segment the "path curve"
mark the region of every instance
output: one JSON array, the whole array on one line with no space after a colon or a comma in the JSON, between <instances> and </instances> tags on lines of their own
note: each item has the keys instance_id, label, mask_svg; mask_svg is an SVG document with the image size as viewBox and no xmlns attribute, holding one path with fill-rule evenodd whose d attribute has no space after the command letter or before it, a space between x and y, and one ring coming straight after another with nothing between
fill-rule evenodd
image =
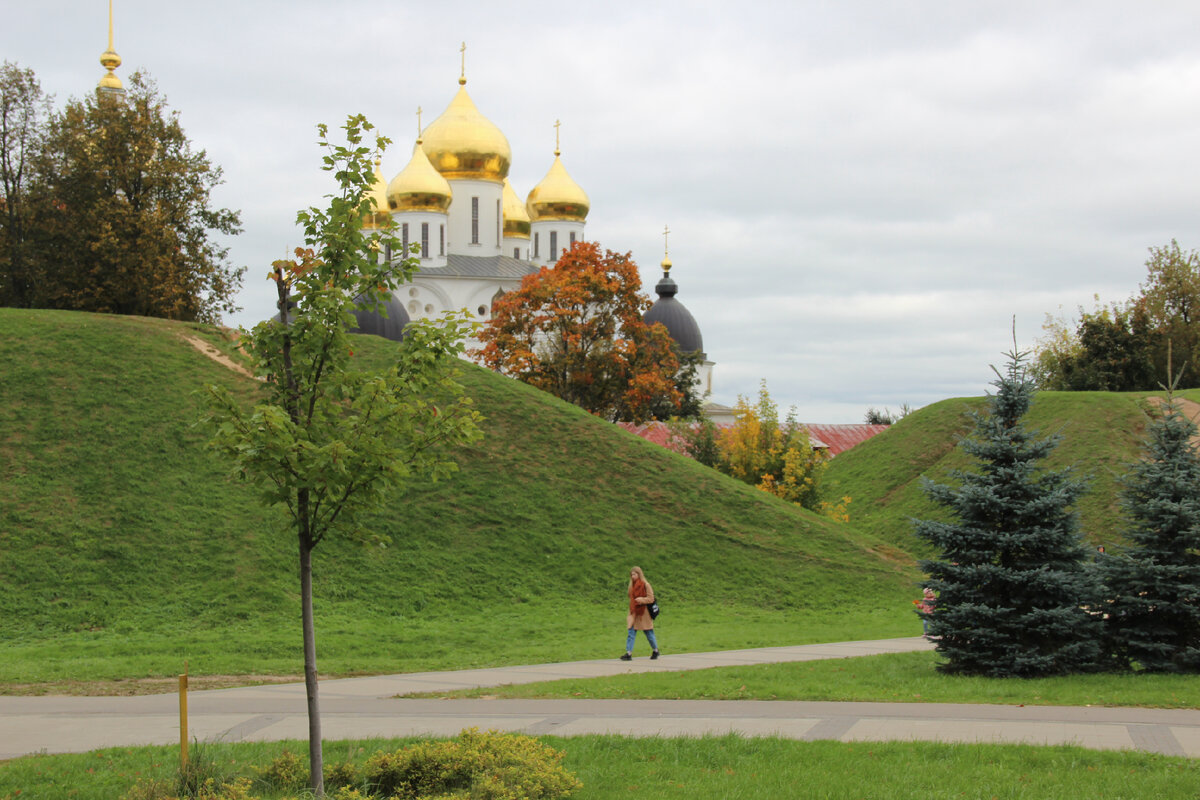
<instances>
[{"instance_id":1,"label":"path curve","mask_svg":"<svg viewBox=\"0 0 1200 800\"><path fill-rule=\"evenodd\" d=\"M616 659L450 672L418 673L323 681L321 685L322 730L327 739L427 735L450 736L469 726L539 735L619 734L641 736L664 736L736 733L748 736L776 735L803 740L875 741L900 740L1074 744L1097 749L1134 749L1200 758L1200 710L1182 709L771 701L397 699L395 695L578 677L837 658L932 649L923 638L913 638L673 655L622 663ZM82 752L103 747L178 743L178 701L175 694L127 697L0 697L0 760L37 752ZM302 683L192 692L189 704L190 736L203 741L270 741L307 737L305 691Z\"/></svg>"}]
</instances>

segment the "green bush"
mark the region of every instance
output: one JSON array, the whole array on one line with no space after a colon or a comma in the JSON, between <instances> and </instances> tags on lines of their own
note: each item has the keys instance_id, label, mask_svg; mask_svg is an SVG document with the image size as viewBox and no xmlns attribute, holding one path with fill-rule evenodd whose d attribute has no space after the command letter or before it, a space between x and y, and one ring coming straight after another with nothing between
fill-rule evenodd
<instances>
[{"instance_id":1,"label":"green bush","mask_svg":"<svg viewBox=\"0 0 1200 800\"><path fill-rule=\"evenodd\" d=\"M390 753L380 752L369 759L364 770L367 783L377 795L398 800L431 800L449 798L468 800L544 800L567 797L582 785L560 765L563 754L528 736L500 734L492 730L484 734L473 728L465 730L454 740L419 743Z\"/></svg>"},{"instance_id":2,"label":"green bush","mask_svg":"<svg viewBox=\"0 0 1200 800\"><path fill-rule=\"evenodd\" d=\"M257 796L250 794L251 781L247 778L238 778L229 782L219 781L211 777L204 779L194 786L185 788L181 795L162 781L139 781L128 793L123 796L122 800L197 800L260 800Z\"/></svg>"},{"instance_id":3,"label":"green bush","mask_svg":"<svg viewBox=\"0 0 1200 800\"><path fill-rule=\"evenodd\" d=\"M286 749L267 766L258 769L258 776L266 785L277 790L299 789L308 786L309 771L306 763L296 754Z\"/></svg>"},{"instance_id":4,"label":"green bush","mask_svg":"<svg viewBox=\"0 0 1200 800\"><path fill-rule=\"evenodd\" d=\"M350 760L324 765L324 779L326 790L352 787L361 783L362 778L357 767Z\"/></svg>"}]
</instances>

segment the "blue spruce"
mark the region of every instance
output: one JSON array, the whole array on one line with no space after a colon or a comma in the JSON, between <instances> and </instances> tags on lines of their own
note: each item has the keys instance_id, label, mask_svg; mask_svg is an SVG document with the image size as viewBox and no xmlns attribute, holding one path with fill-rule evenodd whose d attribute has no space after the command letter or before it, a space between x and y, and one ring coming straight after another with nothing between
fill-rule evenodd
<instances>
[{"instance_id":1,"label":"blue spruce","mask_svg":"<svg viewBox=\"0 0 1200 800\"><path fill-rule=\"evenodd\" d=\"M1150 672L1200 672L1200 469L1200 458L1192 441L1198 426L1184 414L1178 401L1169 394L1161 414L1148 426L1143 459L1132 467L1126 479L1121 499L1129 524L1126 534L1132 544L1124 554L1107 556L1101 563L1109 599L1107 621L1109 644L1121 667L1139 666Z\"/></svg>"},{"instance_id":2,"label":"blue spruce","mask_svg":"<svg viewBox=\"0 0 1200 800\"><path fill-rule=\"evenodd\" d=\"M973 413L974 432L958 445L977 462L974 469L952 472L953 486L925 481L924 489L932 499L949 510L955 521L918 520L915 533L941 551L937 559L921 562L939 599L930 620L930 635L937 640L937 652L947 660L939 668L947 672L997 677L1054 675L1094 669L1099 659L1099 621L1086 607L1094 604L1094 578L1085 564L1085 549L1072 506L1085 488L1068 470L1049 471L1040 465L1058 444L1060 436L1041 437L1021 424L1036 391L1024 364L1027 354L1013 351L1003 375L998 371L986 413Z\"/></svg>"}]
</instances>

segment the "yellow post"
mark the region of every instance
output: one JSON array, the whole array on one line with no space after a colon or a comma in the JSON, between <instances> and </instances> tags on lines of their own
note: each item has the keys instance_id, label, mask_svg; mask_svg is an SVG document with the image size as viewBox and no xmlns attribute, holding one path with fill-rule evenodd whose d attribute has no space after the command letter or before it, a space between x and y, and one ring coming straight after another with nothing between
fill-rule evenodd
<instances>
[{"instance_id":1,"label":"yellow post","mask_svg":"<svg viewBox=\"0 0 1200 800\"><path fill-rule=\"evenodd\" d=\"M179 699L180 721L180 755L181 771L186 771L188 764L188 741L187 708L188 666L185 660L185 672L179 676Z\"/></svg>"}]
</instances>

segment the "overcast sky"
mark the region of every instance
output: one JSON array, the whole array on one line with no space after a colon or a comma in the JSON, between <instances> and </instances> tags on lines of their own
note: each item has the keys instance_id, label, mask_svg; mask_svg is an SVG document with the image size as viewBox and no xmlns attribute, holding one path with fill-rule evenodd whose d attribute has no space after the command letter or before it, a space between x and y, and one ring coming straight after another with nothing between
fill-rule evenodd
<instances>
[{"instance_id":1,"label":"overcast sky","mask_svg":"<svg viewBox=\"0 0 1200 800\"><path fill-rule=\"evenodd\" d=\"M1144 278L1147 249L1177 239L1186 250L1200 246L1200 2L893 2L534 3L263 1L180 3L116 0L115 48L124 60L119 77L143 68L156 79L194 144L226 171L215 203L241 211L245 232L229 241L232 262L250 267L234 324L251 325L272 311L266 269L300 241L294 213L332 189L320 167L314 127L361 111L395 142L382 163L387 180L407 165L421 105L426 125L446 108L458 87L460 42L466 41L467 88L479 109L507 135L514 153L510 179L521 198L542 178L553 161L554 121L561 118L563 164L592 199L586 237L616 251L632 251L649 294L660 275L665 224L681 300L694 314L715 367L713 400L731 405L765 379L775 400L809 422L860 422L867 407L921 406L948 397L982 394L1010 344L1013 315L1020 346L1033 346L1046 313L1127 298ZM34 71L59 101L91 91L104 71L97 61L107 42L107 1L69 0L63 3L21 3L5 10L0 54Z\"/></svg>"}]
</instances>

